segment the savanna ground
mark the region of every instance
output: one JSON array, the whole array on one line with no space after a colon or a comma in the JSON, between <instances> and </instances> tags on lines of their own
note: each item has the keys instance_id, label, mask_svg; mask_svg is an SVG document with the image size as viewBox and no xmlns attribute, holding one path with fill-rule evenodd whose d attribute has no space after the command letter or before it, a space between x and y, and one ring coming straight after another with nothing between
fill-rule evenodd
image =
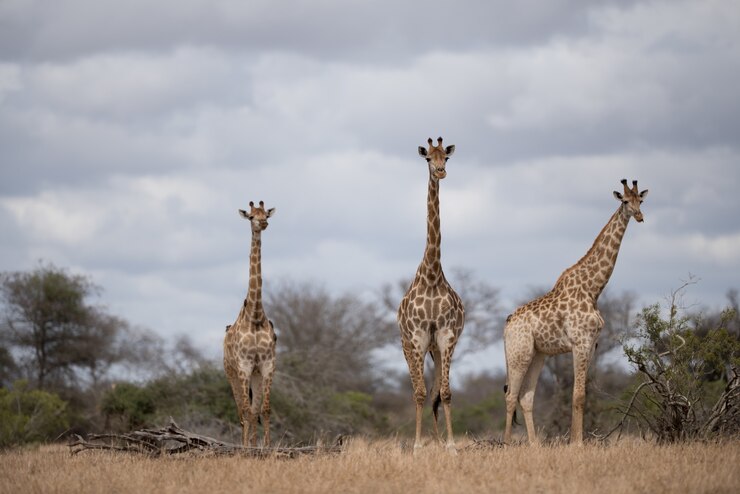
<instances>
[{"instance_id":1,"label":"savanna ground","mask_svg":"<svg viewBox=\"0 0 740 494\"><path fill-rule=\"evenodd\" d=\"M469 441L459 440L459 456L451 457L440 447L430 443L416 458L397 440L355 440L350 441L342 453L286 459L259 459L240 457L186 457L148 458L133 454L104 451L85 451L73 456L66 447L57 445L11 450L0 453L0 493L108 492L207 493L234 492L286 493L367 492L500 492L587 493L600 492L648 493L679 492L734 493L740 491L740 441L713 443L689 443L661 446L638 439L624 439L610 445L590 444L580 447L565 445L531 447L519 446L473 449Z\"/></svg>"}]
</instances>

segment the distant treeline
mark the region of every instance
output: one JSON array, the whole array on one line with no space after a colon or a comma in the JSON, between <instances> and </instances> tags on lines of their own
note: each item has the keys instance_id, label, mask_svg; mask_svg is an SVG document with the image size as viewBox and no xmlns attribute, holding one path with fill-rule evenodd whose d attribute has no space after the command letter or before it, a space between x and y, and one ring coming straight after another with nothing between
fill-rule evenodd
<instances>
[{"instance_id":1,"label":"distant treeline","mask_svg":"<svg viewBox=\"0 0 740 494\"><path fill-rule=\"evenodd\" d=\"M0 273L0 447L57 439L70 432L117 432L166 423L170 415L184 428L238 443L240 432L235 405L220 362L209 361L185 336L168 342L147 329L136 328L91 301L101 290L90 279L43 262L31 271ZM588 382L585 430L596 435L615 430L645 433L665 441L739 433L740 416L730 411L740 409L736 380L740 361L738 293L731 289L726 311L700 313L683 310L675 297L668 307L652 306L637 310L634 294L603 294L598 303L605 322ZM374 300L349 293L335 297L316 284L283 282L265 293L265 306L278 334L278 358L272 396L272 436L288 444L314 442L319 436L413 434L413 403L408 374L382 369L380 356L385 347L400 344L394 313L408 281L380 287ZM498 437L505 417L504 375L480 371L453 383L453 416L455 433ZM498 290L466 271L458 270L449 277L465 303L467 322L455 356L458 361L499 341L506 312L501 306ZM571 356L549 358L538 387L537 422L548 435L564 435L570 426ZM632 365L612 364L615 355L626 356ZM674 390L671 396L660 393L664 387Z\"/></svg>"}]
</instances>

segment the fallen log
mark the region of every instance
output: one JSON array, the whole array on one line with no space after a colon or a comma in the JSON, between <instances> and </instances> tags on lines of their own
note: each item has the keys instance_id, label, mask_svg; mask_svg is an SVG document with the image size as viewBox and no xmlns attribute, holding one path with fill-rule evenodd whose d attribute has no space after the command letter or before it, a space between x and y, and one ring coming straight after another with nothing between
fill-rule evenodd
<instances>
[{"instance_id":1,"label":"fallen log","mask_svg":"<svg viewBox=\"0 0 740 494\"><path fill-rule=\"evenodd\" d=\"M157 429L144 429L122 434L88 434L86 438L74 434L68 445L72 455L88 450L105 450L137 453L153 457L158 457L188 453L220 455L236 455L263 458L273 457L282 458L295 458L300 456L342 452L343 437L339 436L333 445L321 445L297 447L278 446L274 447L248 447L224 442L181 429L171 418L167 426Z\"/></svg>"}]
</instances>

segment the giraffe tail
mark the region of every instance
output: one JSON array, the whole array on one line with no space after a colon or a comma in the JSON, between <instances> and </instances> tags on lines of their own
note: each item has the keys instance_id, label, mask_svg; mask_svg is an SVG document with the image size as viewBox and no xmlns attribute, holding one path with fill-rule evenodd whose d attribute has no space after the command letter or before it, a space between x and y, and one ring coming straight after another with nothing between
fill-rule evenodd
<instances>
[{"instance_id":1,"label":"giraffe tail","mask_svg":"<svg viewBox=\"0 0 740 494\"><path fill-rule=\"evenodd\" d=\"M438 412L439 406L441 402L441 393L439 390L433 400L432 409L435 422L437 421L438 417Z\"/></svg>"}]
</instances>

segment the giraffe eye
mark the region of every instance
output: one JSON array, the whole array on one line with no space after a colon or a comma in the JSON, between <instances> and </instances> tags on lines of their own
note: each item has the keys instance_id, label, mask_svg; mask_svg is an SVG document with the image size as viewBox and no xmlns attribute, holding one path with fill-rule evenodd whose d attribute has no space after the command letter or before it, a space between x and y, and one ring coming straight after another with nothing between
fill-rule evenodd
<instances>
[{"instance_id":1,"label":"giraffe eye","mask_svg":"<svg viewBox=\"0 0 740 494\"><path fill-rule=\"evenodd\" d=\"M643 202L643 200L638 201L640 202L641 205Z\"/></svg>"},{"instance_id":2,"label":"giraffe eye","mask_svg":"<svg viewBox=\"0 0 740 494\"><path fill-rule=\"evenodd\" d=\"M426 158L426 161L429 163L431 160L431 158Z\"/></svg>"},{"instance_id":3,"label":"giraffe eye","mask_svg":"<svg viewBox=\"0 0 740 494\"><path fill-rule=\"evenodd\" d=\"M626 200L621 201L624 203L622 204L626 204L629 202Z\"/></svg>"},{"instance_id":4,"label":"giraffe eye","mask_svg":"<svg viewBox=\"0 0 740 494\"><path fill-rule=\"evenodd\" d=\"M446 163L449 159L449 157L445 157L445 161Z\"/></svg>"}]
</instances>

